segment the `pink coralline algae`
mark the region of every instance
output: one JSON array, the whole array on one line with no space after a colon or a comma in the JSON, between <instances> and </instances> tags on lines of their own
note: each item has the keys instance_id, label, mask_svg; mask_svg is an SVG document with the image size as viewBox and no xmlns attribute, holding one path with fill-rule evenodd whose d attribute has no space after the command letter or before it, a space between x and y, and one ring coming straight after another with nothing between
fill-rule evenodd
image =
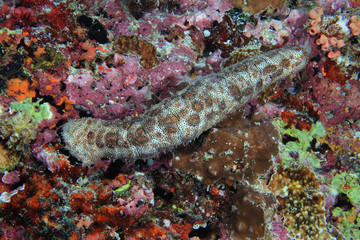
<instances>
[{"instance_id":1,"label":"pink coralline algae","mask_svg":"<svg viewBox=\"0 0 360 240\"><path fill-rule=\"evenodd\" d=\"M126 199L128 200L124 200L120 198L119 197L118 201L121 206L123 206L123 210L125 215L138 217L144 215L144 214L147 210L149 207L154 205L154 194L152 190L153 189L142 189L138 186L134 186L130 191L130 195L132 195Z\"/></svg>"},{"instance_id":2,"label":"pink coralline algae","mask_svg":"<svg viewBox=\"0 0 360 240\"><path fill-rule=\"evenodd\" d=\"M17 171L13 171L9 172L5 172L2 178L1 179L1 180L3 183L11 185L16 183L20 181L19 176L19 172Z\"/></svg>"},{"instance_id":3,"label":"pink coralline algae","mask_svg":"<svg viewBox=\"0 0 360 240\"><path fill-rule=\"evenodd\" d=\"M360 86L359 82L360 40L360 0L285 1L261 1L279 7L252 13L250 8L242 7L245 1L191 0L140 0L118 1L87 0L81 1L24 0L20 1L4 0L0 6L0 239L122 239L126 240L149 239L189 239L194 240L217 239L302 239L307 237L333 239L358 239L360 208L356 193L359 192L360 152ZM135 128L151 107L161 103L170 114L169 101L199 76L214 78L212 88L194 100L210 94L214 100L220 99L216 92L224 89L223 79L216 78L224 69L245 59L272 50L296 45L312 50L304 71L292 74L248 99L243 108L196 138L174 150L153 153L156 157L130 161L108 157L86 167L66 150L62 130L66 122L87 117L123 122L125 117ZM205 122L224 114L218 110L200 120ZM141 142L139 135L131 134L133 142ZM264 6L248 0L248 6ZM177 120L176 115L162 120ZM244 83L242 78L232 80ZM210 85L203 81L197 84Z\"/></svg>"},{"instance_id":4,"label":"pink coralline algae","mask_svg":"<svg viewBox=\"0 0 360 240\"><path fill-rule=\"evenodd\" d=\"M175 86L179 81L186 70L185 66L180 62L163 62L158 66L148 71L144 71L140 65L139 67L137 57L128 56L124 59L125 63L117 68L110 68L100 71L96 74L88 70L83 70L76 74L69 75L67 79L67 91L69 95L69 99L76 104L81 104L84 108L92 113L94 117L109 119L120 118L137 113L142 113L145 109L144 102L150 98L151 92L157 93L161 99L169 95L168 89Z\"/></svg>"},{"instance_id":5,"label":"pink coralline algae","mask_svg":"<svg viewBox=\"0 0 360 240\"><path fill-rule=\"evenodd\" d=\"M319 115L322 122L329 124L334 125L342 123L346 119L359 120L360 112L360 97L359 93L360 89L360 85L358 81L353 80L349 80L346 85L341 85L340 83L328 81L325 77L320 82L313 86L314 92L313 92L315 100L319 105L315 109L319 111ZM331 102L328 100L331 99Z\"/></svg>"}]
</instances>

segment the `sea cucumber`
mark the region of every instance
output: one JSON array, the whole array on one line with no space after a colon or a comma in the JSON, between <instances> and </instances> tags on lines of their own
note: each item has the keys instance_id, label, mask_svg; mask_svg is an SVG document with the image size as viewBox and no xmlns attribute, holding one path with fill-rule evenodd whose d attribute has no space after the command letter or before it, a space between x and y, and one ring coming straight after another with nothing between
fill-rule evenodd
<instances>
[{"instance_id":1,"label":"sea cucumber","mask_svg":"<svg viewBox=\"0 0 360 240\"><path fill-rule=\"evenodd\" d=\"M307 64L309 52L304 47L296 46L291 46L274 50L252 57L226 68L222 71L197 78L186 87L172 96L153 106L144 113L138 117L112 120L105 120L89 118L83 118L69 121L63 125L62 134L67 148L73 156L80 160L86 166L95 163L104 157L115 159L135 159L154 156L158 153L167 151L181 144L187 143L218 123L229 114L237 110L271 84L303 69Z\"/></svg>"}]
</instances>

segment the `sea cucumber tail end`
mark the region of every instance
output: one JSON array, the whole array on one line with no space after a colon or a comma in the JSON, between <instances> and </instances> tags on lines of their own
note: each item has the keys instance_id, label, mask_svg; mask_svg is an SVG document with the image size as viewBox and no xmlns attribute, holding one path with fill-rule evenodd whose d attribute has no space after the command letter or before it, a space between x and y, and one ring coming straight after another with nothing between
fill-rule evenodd
<instances>
[{"instance_id":1,"label":"sea cucumber tail end","mask_svg":"<svg viewBox=\"0 0 360 240\"><path fill-rule=\"evenodd\" d=\"M66 140L66 144L65 149L69 150L70 154L80 160L84 166L90 165L100 160L102 154L97 151L90 150L85 147L88 145L83 145L89 133L87 120L94 122L95 121L102 121L97 119L87 118L82 118L80 119L72 119L65 123L62 127L62 137Z\"/></svg>"}]
</instances>

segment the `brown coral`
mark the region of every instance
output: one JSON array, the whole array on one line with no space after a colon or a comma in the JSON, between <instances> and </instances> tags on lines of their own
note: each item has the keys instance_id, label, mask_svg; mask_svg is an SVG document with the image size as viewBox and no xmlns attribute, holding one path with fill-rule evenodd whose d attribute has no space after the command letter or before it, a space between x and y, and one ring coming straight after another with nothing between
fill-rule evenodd
<instances>
[{"instance_id":1,"label":"brown coral","mask_svg":"<svg viewBox=\"0 0 360 240\"><path fill-rule=\"evenodd\" d=\"M115 46L117 46L119 55L120 54L128 53L132 54L141 55L140 64L140 65L146 69L150 69L154 67L159 64L159 61L156 56L156 47L149 42L146 41L139 37L132 35L134 36L127 36L123 35L118 38L118 39L115 44Z\"/></svg>"},{"instance_id":2,"label":"brown coral","mask_svg":"<svg viewBox=\"0 0 360 240\"><path fill-rule=\"evenodd\" d=\"M275 199L272 194L263 194L267 193L265 181L260 181L265 179L272 168L273 163L271 159L278 151L278 134L274 127L266 116L262 114L255 114L250 120L243 118L242 114L238 112L228 117L215 127L208 134L204 134L196 141L185 147L177 148L175 157L172 162L174 168L184 173L189 173L205 184L213 184L222 179L224 182L237 188L236 193L229 200L228 210L224 212L224 221L227 225L231 239L244 239L244 237L251 239L258 239L267 235L269 223L273 215Z\"/></svg>"},{"instance_id":3,"label":"brown coral","mask_svg":"<svg viewBox=\"0 0 360 240\"><path fill-rule=\"evenodd\" d=\"M251 120L244 119L240 113L236 113L229 117L210 131L203 141L202 145L194 148L197 150L186 147L189 149L179 149L172 163L174 167L182 172L187 172L193 175L205 184L211 184L216 182L221 179L228 179L234 181L240 181L244 180L253 184L260 178L266 175L272 165L271 156L278 153L278 134L276 130L269 120L262 114L255 114Z\"/></svg>"},{"instance_id":4,"label":"brown coral","mask_svg":"<svg viewBox=\"0 0 360 240\"><path fill-rule=\"evenodd\" d=\"M239 187L236 193L233 197L231 207L230 215L225 217L225 222L227 223L230 234L230 239L269 239L269 223L272 219L275 200L273 195L260 193L249 187Z\"/></svg>"},{"instance_id":5,"label":"brown coral","mask_svg":"<svg viewBox=\"0 0 360 240\"><path fill-rule=\"evenodd\" d=\"M269 187L277 197L280 203L278 210L284 217L284 225L289 231L288 236L294 239L332 239L326 228L325 203L325 198L322 192L319 191L320 185L314 173L304 166L296 170L285 169L280 167L272 177Z\"/></svg>"},{"instance_id":6,"label":"brown coral","mask_svg":"<svg viewBox=\"0 0 360 240\"><path fill-rule=\"evenodd\" d=\"M231 0L232 5L237 8L242 8L245 12L249 12L254 14L270 9L282 8L285 4L285 0L246 0L248 1L242 0Z\"/></svg>"}]
</instances>

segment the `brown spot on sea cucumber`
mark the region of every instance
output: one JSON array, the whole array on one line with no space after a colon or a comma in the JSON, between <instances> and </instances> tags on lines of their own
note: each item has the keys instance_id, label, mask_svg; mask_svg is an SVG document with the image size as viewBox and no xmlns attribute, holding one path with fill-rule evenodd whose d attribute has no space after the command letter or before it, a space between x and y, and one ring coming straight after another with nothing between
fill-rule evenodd
<instances>
[{"instance_id":1,"label":"brown spot on sea cucumber","mask_svg":"<svg viewBox=\"0 0 360 240\"><path fill-rule=\"evenodd\" d=\"M206 112L205 117L207 119L212 119L214 113L215 112L211 111L207 113Z\"/></svg>"},{"instance_id":2,"label":"brown spot on sea cucumber","mask_svg":"<svg viewBox=\"0 0 360 240\"><path fill-rule=\"evenodd\" d=\"M151 116L155 117L159 115L162 111L164 109L160 106L156 107L155 107L149 110L148 115Z\"/></svg>"},{"instance_id":3,"label":"brown spot on sea cucumber","mask_svg":"<svg viewBox=\"0 0 360 240\"><path fill-rule=\"evenodd\" d=\"M240 64L237 70L240 71L245 71L247 68L248 67L244 64Z\"/></svg>"},{"instance_id":4,"label":"brown spot on sea cucumber","mask_svg":"<svg viewBox=\"0 0 360 240\"><path fill-rule=\"evenodd\" d=\"M224 75L226 78L230 78L234 77L234 73L229 71L225 71ZM221 79L217 80L219 79L214 79L216 80L215 83L217 83L221 81Z\"/></svg>"},{"instance_id":5,"label":"brown spot on sea cucumber","mask_svg":"<svg viewBox=\"0 0 360 240\"><path fill-rule=\"evenodd\" d=\"M110 132L106 133L104 137L105 143L106 146L110 148L115 148L117 146L118 134L114 132Z\"/></svg>"},{"instance_id":6,"label":"brown spot on sea cucumber","mask_svg":"<svg viewBox=\"0 0 360 240\"><path fill-rule=\"evenodd\" d=\"M189 116L187 120L187 124L191 126L196 126L200 123L200 119L199 115L195 114L194 114L190 116Z\"/></svg>"},{"instance_id":7,"label":"brown spot on sea cucumber","mask_svg":"<svg viewBox=\"0 0 360 240\"><path fill-rule=\"evenodd\" d=\"M199 112L197 111L201 111L204 107L203 103L200 101L194 101L193 105L192 103L192 108L193 110Z\"/></svg>"},{"instance_id":8,"label":"brown spot on sea cucumber","mask_svg":"<svg viewBox=\"0 0 360 240\"><path fill-rule=\"evenodd\" d=\"M91 131L89 131L87 135L88 142L90 145L94 145L95 143L95 133Z\"/></svg>"},{"instance_id":9,"label":"brown spot on sea cucumber","mask_svg":"<svg viewBox=\"0 0 360 240\"><path fill-rule=\"evenodd\" d=\"M176 127L172 126L166 126L168 127L164 127L166 128L164 129L166 133L172 135L176 133L177 133L178 129Z\"/></svg>"},{"instance_id":10,"label":"brown spot on sea cucumber","mask_svg":"<svg viewBox=\"0 0 360 240\"><path fill-rule=\"evenodd\" d=\"M163 134L161 132L157 131L155 132L154 132L153 136L154 134L154 139L162 139L163 138Z\"/></svg>"},{"instance_id":11,"label":"brown spot on sea cucumber","mask_svg":"<svg viewBox=\"0 0 360 240\"><path fill-rule=\"evenodd\" d=\"M226 106L226 104L224 100L223 100L219 102L218 108L221 110L225 110Z\"/></svg>"},{"instance_id":12,"label":"brown spot on sea cucumber","mask_svg":"<svg viewBox=\"0 0 360 240\"><path fill-rule=\"evenodd\" d=\"M223 86L219 85L217 89L217 91L218 91L223 94L224 93L226 92L225 88Z\"/></svg>"},{"instance_id":13,"label":"brown spot on sea cucumber","mask_svg":"<svg viewBox=\"0 0 360 240\"><path fill-rule=\"evenodd\" d=\"M291 64L291 62L287 59L283 59L280 64L280 66L287 68L289 68L289 67Z\"/></svg>"},{"instance_id":14,"label":"brown spot on sea cucumber","mask_svg":"<svg viewBox=\"0 0 360 240\"><path fill-rule=\"evenodd\" d=\"M176 109L181 108L183 104L182 103L183 100L179 97L172 100L174 101L173 104Z\"/></svg>"},{"instance_id":15,"label":"brown spot on sea cucumber","mask_svg":"<svg viewBox=\"0 0 360 240\"><path fill-rule=\"evenodd\" d=\"M159 124L163 126L166 125L173 124L177 124L179 121L179 119L172 114L170 113L171 114L164 115L160 115L158 121Z\"/></svg>"},{"instance_id":16,"label":"brown spot on sea cucumber","mask_svg":"<svg viewBox=\"0 0 360 240\"><path fill-rule=\"evenodd\" d=\"M105 146L103 142L103 132L100 131L99 130L95 139L96 139L95 143L96 141L96 146L100 148L103 148Z\"/></svg>"},{"instance_id":17,"label":"brown spot on sea cucumber","mask_svg":"<svg viewBox=\"0 0 360 240\"><path fill-rule=\"evenodd\" d=\"M189 109L187 108L183 108L178 111L178 116L180 119L185 117L189 112Z\"/></svg>"},{"instance_id":18,"label":"brown spot on sea cucumber","mask_svg":"<svg viewBox=\"0 0 360 240\"><path fill-rule=\"evenodd\" d=\"M282 68L278 68L278 69L274 71L274 72L269 75L274 78L277 77L281 76L283 73L283 69Z\"/></svg>"},{"instance_id":19,"label":"brown spot on sea cucumber","mask_svg":"<svg viewBox=\"0 0 360 240\"><path fill-rule=\"evenodd\" d=\"M193 99L196 95L196 92L192 91L186 91L188 92L184 92L181 96L185 99L189 99L189 100Z\"/></svg>"},{"instance_id":20,"label":"brown spot on sea cucumber","mask_svg":"<svg viewBox=\"0 0 360 240\"><path fill-rule=\"evenodd\" d=\"M244 96L246 96L250 95L253 91L253 89L249 86L245 88L242 92Z\"/></svg>"},{"instance_id":21,"label":"brown spot on sea cucumber","mask_svg":"<svg viewBox=\"0 0 360 240\"><path fill-rule=\"evenodd\" d=\"M263 70L263 74L267 75L267 74L271 73L277 69L278 68L274 65L270 65L266 66Z\"/></svg>"},{"instance_id":22,"label":"brown spot on sea cucumber","mask_svg":"<svg viewBox=\"0 0 360 240\"><path fill-rule=\"evenodd\" d=\"M214 99L210 96L208 96L205 100L205 106L207 107L211 107L213 105L214 101Z\"/></svg>"},{"instance_id":23,"label":"brown spot on sea cucumber","mask_svg":"<svg viewBox=\"0 0 360 240\"><path fill-rule=\"evenodd\" d=\"M153 132L155 128L153 127L155 126L157 122L156 121L153 117L147 117L149 118L144 118L143 123L143 129L147 132Z\"/></svg>"},{"instance_id":24,"label":"brown spot on sea cucumber","mask_svg":"<svg viewBox=\"0 0 360 240\"><path fill-rule=\"evenodd\" d=\"M110 122L112 127L117 127L124 128L124 120L116 119L115 120L107 121Z\"/></svg>"},{"instance_id":25,"label":"brown spot on sea cucumber","mask_svg":"<svg viewBox=\"0 0 360 240\"><path fill-rule=\"evenodd\" d=\"M236 85L234 85L230 87L229 92L232 97L237 101L240 101L242 98L242 94L241 89L238 89L240 88Z\"/></svg>"},{"instance_id":26,"label":"brown spot on sea cucumber","mask_svg":"<svg viewBox=\"0 0 360 240\"><path fill-rule=\"evenodd\" d=\"M129 132L128 137L129 142L133 145L135 146L139 146L144 144L148 142L150 140L146 135L145 131L141 128L140 128L135 131Z\"/></svg>"}]
</instances>

